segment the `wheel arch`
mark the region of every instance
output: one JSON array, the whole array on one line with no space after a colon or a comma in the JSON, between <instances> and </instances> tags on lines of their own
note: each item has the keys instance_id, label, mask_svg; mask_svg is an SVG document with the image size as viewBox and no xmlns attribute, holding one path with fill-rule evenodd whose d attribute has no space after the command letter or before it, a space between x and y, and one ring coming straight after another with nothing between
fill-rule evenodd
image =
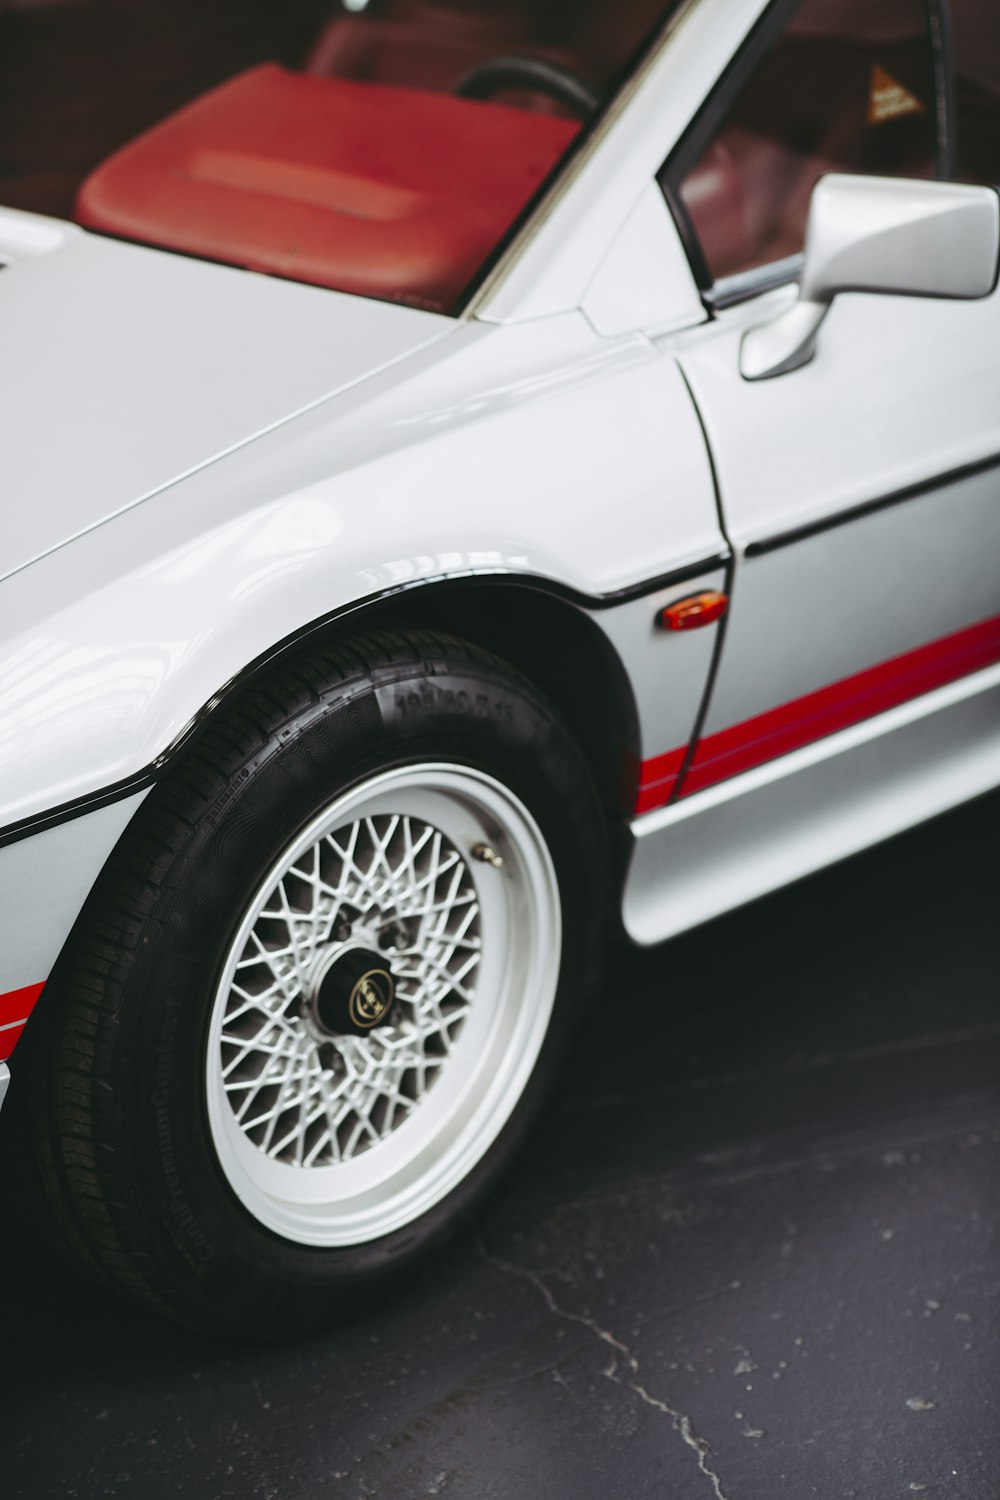
<instances>
[{"instance_id":1,"label":"wheel arch","mask_svg":"<svg viewBox=\"0 0 1000 1500\"><path fill-rule=\"evenodd\" d=\"M500 574L431 582L370 598L309 624L248 665L221 688L193 717L184 731L154 764L123 782L8 828L0 842L0 878L10 869L7 892L31 890L34 882L21 866L48 849L83 843L89 858L84 865L77 856L59 862L66 873L80 877L66 892L66 913L57 933L47 931L41 949L36 942L38 923L17 922L18 942L9 945L0 990L46 980L54 970L58 953L67 945L90 890L153 783L178 765L219 706L231 703L260 675L309 646L340 640L365 632L404 627L447 632L492 652L522 673L558 709L582 751L608 822L623 822L630 813L628 767L636 762L640 740L638 707L629 675L617 649L596 618L603 604L541 580Z\"/></svg>"},{"instance_id":2,"label":"wheel arch","mask_svg":"<svg viewBox=\"0 0 1000 1500\"><path fill-rule=\"evenodd\" d=\"M372 598L313 622L280 643L224 685L160 759L156 771L165 771L175 763L218 707L230 702L250 681L309 646L335 642L363 632L398 627L423 628L446 632L490 651L521 672L556 708L566 721L590 769L607 817L620 819L629 812L629 766L635 764L640 740L638 707L626 667L607 634L598 625L583 599L544 581L497 574L430 582Z\"/></svg>"}]
</instances>

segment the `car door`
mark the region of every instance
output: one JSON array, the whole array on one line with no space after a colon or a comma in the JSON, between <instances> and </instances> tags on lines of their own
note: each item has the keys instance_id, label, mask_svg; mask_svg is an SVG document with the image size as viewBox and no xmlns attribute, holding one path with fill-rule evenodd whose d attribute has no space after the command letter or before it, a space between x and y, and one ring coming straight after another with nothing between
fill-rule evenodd
<instances>
[{"instance_id":1,"label":"car door","mask_svg":"<svg viewBox=\"0 0 1000 1500\"><path fill-rule=\"evenodd\" d=\"M968 181L1000 181L1000 24L983 0L954 0L950 10L918 0L803 0L774 7L666 166L661 180L682 227L714 318L698 329L669 340L698 405L716 468L723 517L736 560L730 612L706 717L679 795L686 797L1000 661L1000 293L975 301L847 293L837 296L819 334L816 356L805 367L756 383L741 377L740 346L745 330L773 319L794 300L805 217L813 183L826 171L911 177L952 176Z\"/></svg>"}]
</instances>

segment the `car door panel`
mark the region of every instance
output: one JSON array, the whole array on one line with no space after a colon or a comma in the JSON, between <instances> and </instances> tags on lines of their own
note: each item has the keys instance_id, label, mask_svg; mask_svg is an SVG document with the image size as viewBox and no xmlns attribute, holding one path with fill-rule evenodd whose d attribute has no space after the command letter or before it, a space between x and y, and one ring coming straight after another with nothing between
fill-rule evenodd
<instances>
[{"instance_id":1,"label":"car door panel","mask_svg":"<svg viewBox=\"0 0 1000 1500\"><path fill-rule=\"evenodd\" d=\"M931 690L949 670L955 676L1000 656L991 620L1000 615L1000 411L995 352L1000 342L1000 297L976 303L848 295L836 299L811 366L756 385L740 379L738 364L741 330L754 320L752 308L689 341L679 357L702 415L714 460L725 524L737 556L731 617L707 715L684 792L689 793L792 746L892 706L900 692ZM873 688L872 669L884 669L881 691Z\"/></svg>"}]
</instances>

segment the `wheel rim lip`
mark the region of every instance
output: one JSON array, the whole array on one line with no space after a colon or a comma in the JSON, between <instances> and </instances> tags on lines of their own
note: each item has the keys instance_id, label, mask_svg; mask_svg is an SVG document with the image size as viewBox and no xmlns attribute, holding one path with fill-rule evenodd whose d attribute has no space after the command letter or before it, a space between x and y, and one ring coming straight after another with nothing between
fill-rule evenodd
<instances>
[{"instance_id":1,"label":"wheel rim lip","mask_svg":"<svg viewBox=\"0 0 1000 1500\"><path fill-rule=\"evenodd\" d=\"M533 814L510 788L478 768L436 760L403 766L373 776L332 800L286 845L258 886L231 943L213 999L205 1060L205 1085L210 1132L219 1164L231 1190L257 1222L291 1242L331 1248L362 1244L407 1226L445 1198L480 1162L514 1111L541 1051L555 998L561 951L561 919L557 877L546 843ZM384 1140L348 1162L319 1167L300 1167L274 1161L244 1135L222 1086L220 1037L237 962L253 927L277 884L302 855L329 832L390 809L393 798L435 806L447 825L441 830L452 840L457 829L482 913L484 959L472 1005L458 1042L416 1110ZM502 875L469 857L471 835L500 847L505 862Z\"/></svg>"}]
</instances>

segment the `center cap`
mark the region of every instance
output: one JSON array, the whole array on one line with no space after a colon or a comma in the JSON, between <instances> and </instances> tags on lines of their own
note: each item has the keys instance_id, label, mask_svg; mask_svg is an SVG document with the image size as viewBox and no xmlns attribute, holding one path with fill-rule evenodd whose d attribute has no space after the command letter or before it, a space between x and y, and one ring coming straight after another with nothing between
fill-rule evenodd
<instances>
[{"instance_id":1,"label":"center cap","mask_svg":"<svg viewBox=\"0 0 1000 1500\"><path fill-rule=\"evenodd\" d=\"M315 1006L317 1019L324 1029L333 1034L351 1033L363 1036L388 1019L395 996L395 980L383 955L369 949L351 948L340 954L325 971L316 990Z\"/></svg>"}]
</instances>

